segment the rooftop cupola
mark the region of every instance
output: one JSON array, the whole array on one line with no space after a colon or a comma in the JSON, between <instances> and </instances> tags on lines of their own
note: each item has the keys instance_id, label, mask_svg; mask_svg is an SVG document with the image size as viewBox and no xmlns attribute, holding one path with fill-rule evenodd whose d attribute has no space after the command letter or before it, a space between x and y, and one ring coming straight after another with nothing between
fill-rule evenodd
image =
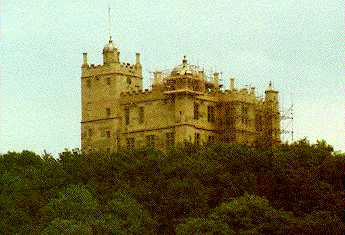
<instances>
[{"instance_id":1,"label":"rooftop cupola","mask_svg":"<svg viewBox=\"0 0 345 235\"><path fill-rule=\"evenodd\" d=\"M119 63L119 55L120 53L117 48L113 43L111 36L110 37L109 42L104 46L103 51L103 64Z\"/></svg>"},{"instance_id":2,"label":"rooftop cupola","mask_svg":"<svg viewBox=\"0 0 345 235\"><path fill-rule=\"evenodd\" d=\"M171 73L172 76L181 75L196 75L198 74L198 70L197 70L196 66L195 66L188 64L188 62L186 56L184 56L182 62L183 63L179 65L174 68Z\"/></svg>"}]
</instances>

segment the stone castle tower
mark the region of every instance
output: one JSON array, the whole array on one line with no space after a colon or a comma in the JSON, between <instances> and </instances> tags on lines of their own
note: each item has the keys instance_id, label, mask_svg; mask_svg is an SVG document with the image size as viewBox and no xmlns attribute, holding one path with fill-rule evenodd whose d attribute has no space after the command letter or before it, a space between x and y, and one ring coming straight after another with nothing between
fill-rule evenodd
<instances>
[{"instance_id":1,"label":"stone castle tower","mask_svg":"<svg viewBox=\"0 0 345 235\"><path fill-rule=\"evenodd\" d=\"M215 73L209 76L201 69L188 63L185 56L181 64L167 72L155 71L152 88L143 90L142 67L140 63L140 54L136 53L134 64L126 63L121 63L119 50L113 43L110 36L109 42L103 48L103 65L88 64L87 52L83 54L83 63L81 67L81 98L82 110L81 133L81 145L83 152L98 151L112 152L122 148L136 148L148 145L163 150L176 144L189 142L199 144L205 144L214 142L239 143L255 146L260 145L272 145L280 142L280 120L278 100L278 92L273 90L271 81L266 91L264 99L256 98L255 87L238 89L235 88L234 79L230 79L229 86L224 90L219 83L219 73Z\"/></svg>"}]
</instances>

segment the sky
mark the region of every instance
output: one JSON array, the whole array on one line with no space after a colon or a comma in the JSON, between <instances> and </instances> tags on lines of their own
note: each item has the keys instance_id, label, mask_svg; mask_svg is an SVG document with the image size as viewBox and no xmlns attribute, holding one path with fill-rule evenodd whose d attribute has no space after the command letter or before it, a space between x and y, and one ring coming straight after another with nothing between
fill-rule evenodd
<instances>
[{"instance_id":1,"label":"sky","mask_svg":"<svg viewBox=\"0 0 345 235\"><path fill-rule=\"evenodd\" d=\"M55 155L67 148L71 149L80 147L80 128L81 112L80 83L82 52L88 52L89 63L102 64L102 50L108 39L108 6L111 7L111 29L113 40L121 52L120 58L122 62L135 62L135 52L140 52L146 88L150 85L150 71L170 69L182 62L183 54L187 56L189 63L201 66L207 70L221 72L222 81L226 87L230 77L234 77L237 88L249 85L256 87L258 95L262 95L269 82L279 91L281 108L285 111L292 103L294 108L293 115L294 141L306 137L313 143L318 139L324 139L337 150L345 151L344 65L344 5L342 0L260 0L256 1L236 0L192 0L154 0L150 1L138 0L100 0L96 1L84 0L34 0L22 2L13 0L0 2L0 152L30 150L41 153L45 150ZM281 126L291 131L292 121L283 121ZM283 135L282 140L291 140L291 135Z\"/></svg>"}]
</instances>

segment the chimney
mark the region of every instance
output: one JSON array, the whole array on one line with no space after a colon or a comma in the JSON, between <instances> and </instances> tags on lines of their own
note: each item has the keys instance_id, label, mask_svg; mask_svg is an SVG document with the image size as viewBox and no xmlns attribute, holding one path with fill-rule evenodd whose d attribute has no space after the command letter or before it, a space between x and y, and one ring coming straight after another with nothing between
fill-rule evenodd
<instances>
[{"instance_id":1,"label":"chimney","mask_svg":"<svg viewBox=\"0 0 345 235\"><path fill-rule=\"evenodd\" d=\"M162 72L160 71L155 71L154 74L154 81L153 85L159 85L161 82L161 76Z\"/></svg>"},{"instance_id":2,"label":"chimney","mask_svg":"<svg viewBox=\"0 0 345 235\"><path fill-rule=\"evenodd\" d=\"M83 62L82 66L85 67L89 66L88 65L87 53L85 51L83 54Z\"/></svg>"},{"instance_id":3,"label":"chimney","mask_svg":"<svg viewBox=\"0 0 345 235\"><path fill-rule=\"evenodd\" d=\"M220 73L216 72L212 75L214 75L213 80L214 78L214 82L217 88L218 88L219 84L219 74Z\"/></svg>"},{"instance_id":4,"label":"chimney","mask_svg":"<svg viewBox=\"0 0 345 235\"><path fill-rule=\"evenodd\" d=\"M140 64L140 53L136 53L136 64Z\"/></svg>"},{"instance_id":5,"label":"chimney","mask_svg":"<svg viewBox=\"0 0 345 235\"><path fill-rule=\"evenodd\" d=\"M235 79L234 78L230 78L230 85L229 89L232 91L235 90Z\"/></svg>"},{"instance_id":6,"label":"chimney","mask_svg":"<svg viewBox=\"0 0 345 235\"><path fill-rule=\"evenodd\" d=\"M250 94L256 95L255 94L255 87L251 87L250 90Z\"/></svg>"}]
</instances>

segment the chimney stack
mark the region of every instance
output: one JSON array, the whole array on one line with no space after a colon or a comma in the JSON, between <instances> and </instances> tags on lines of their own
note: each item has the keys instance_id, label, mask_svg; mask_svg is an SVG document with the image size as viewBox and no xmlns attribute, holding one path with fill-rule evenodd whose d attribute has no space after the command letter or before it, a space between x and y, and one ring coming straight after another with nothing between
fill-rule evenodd
<instances>
[{"instance_id":1,"label":"chimney stack","mask_svg":"<svg viewBox=\"0 0 345 235\"><path fill-rule=\"evenodd\" d=\"M234 78L230 78L230 85L229 89L232 91L235 90L235 79Z\"/></svg>"},{"instance_id":2,"label":"chimney stack","mask_svg":"<svg viewBox=\"0 0 345 235\"><path fill-rule=\"evenodd\" d=\"M83 62L82 66L85 67L89 66L88 65L87 53L85 51L83 54Z\"/></svg>"},{"instance_id":3,"label":"chimney stack","mask_svg":"<svg viewBox=\"0 0 345 235\"><path fill-rule=\"evenodd\" d=\"M155 86L160 84L161 82L161 76L162 72L160 71L155 71L154 74L154 81L153 85Z\"/></svg>"},{"instance_id":4,"label":"chimney stack","mask_svg":"<svg viewBox=\"0 0 345 235\"><path fill-rule=\"evenodd\" d=\"M140 64L140 53L136 53L136 64Z\"/></svg>"},{"instance_id":5,"label":"chimney stack","mask_svg":"<svg viewBox=\"0 0 345 235\"><path fill-rule=\"evenodd\" d=\"M255 94L255 87L251 87L250 90L250 94L256 95Z\"/></svg>"},{"instance_id":6,"label":"chimney stack","mask_svg":"<svg viewBox=\"0 0 345 235\"><path fill-rule=\"evenodd\" d=\"M216 71L213 75L215 76L213 77L216 88L220 87L219 86L219 73L217 72Z\"/></svg>"}]
</instances>

